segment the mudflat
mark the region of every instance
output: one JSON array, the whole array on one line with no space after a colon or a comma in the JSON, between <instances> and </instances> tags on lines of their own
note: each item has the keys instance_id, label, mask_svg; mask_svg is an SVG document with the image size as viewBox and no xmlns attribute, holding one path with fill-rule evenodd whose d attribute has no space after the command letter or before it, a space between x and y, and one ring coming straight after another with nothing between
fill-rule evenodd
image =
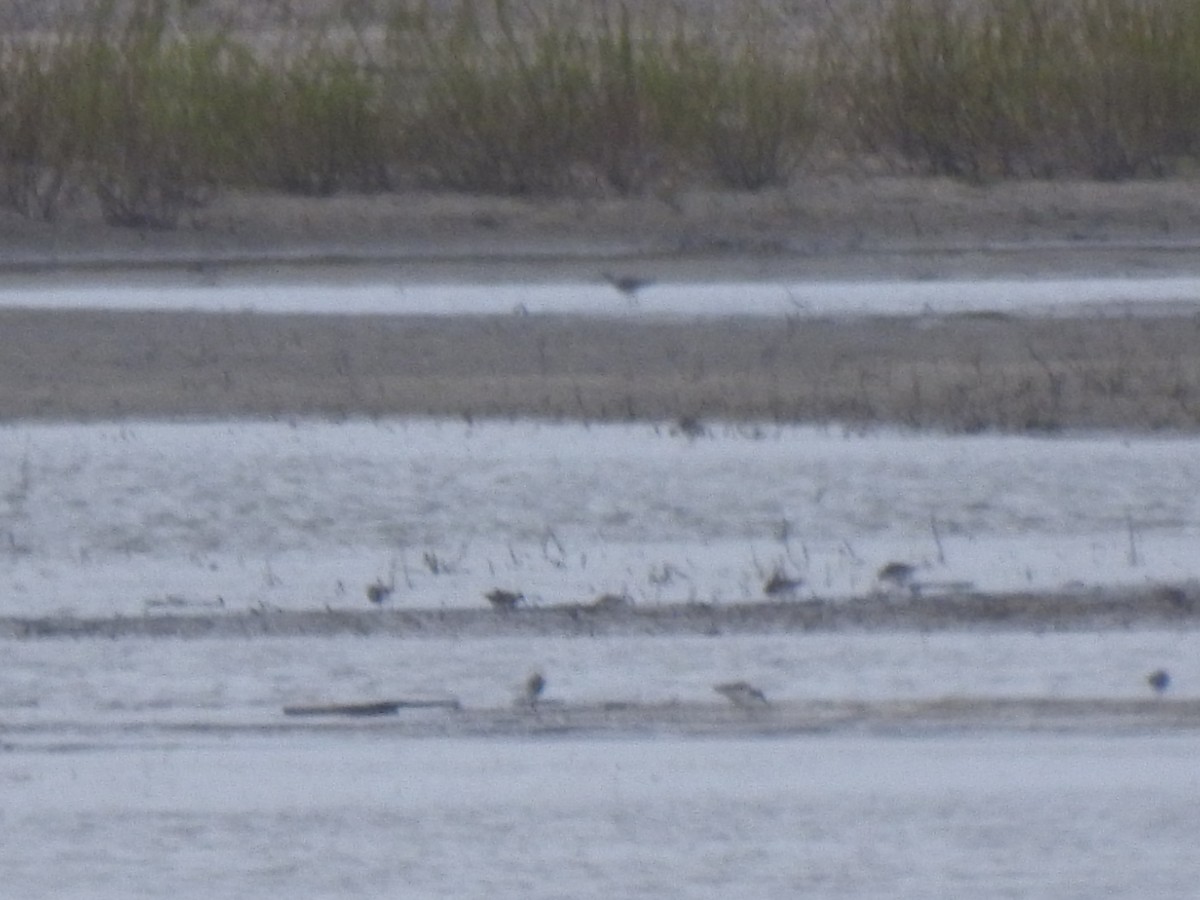
<instances>
[{"instance_id":1,"label":"mudflat","mask_svg":"<svg viewBox=\"0 0 1200 900\"><path fill-rule=\"evenodd\" d=\"M66 420L187 417L228 418L400 416L511 417L596 420L836 421L861 424L886 423L969 431L987 428L1048 431L1073 427L1189 429L1200 423L1200 318L1052 319L986 317L757 320L627 321L555 316L412 317L29 310L0 310L0 418Z\"/></svg>"},{"instance_id":2,"label":"mudflat","mask_svg":"<svg viewBox=\"0 0 1200 900\"><path fill-rule=\"evenodd\" d=\"M1200 319L1035 319L979 317L620 322L557 316L426 317L222 314L0 309L0 419L438 415L613 419L695 419L880 422L955 429L1194 428L1200 420ZM175 232L109 228L85 210L56 225L0 217L0 287L47 288L68 282L217 284L258 280L296 283L597 280L604 270L679 281L1192 274L1200 270L1200 190L1190 182L969 184L932 179L808 175L784 189L747 195L700 191L648 198L513 199L422 193L321 199L229 194Z\"/></svg>"}]
</instances>

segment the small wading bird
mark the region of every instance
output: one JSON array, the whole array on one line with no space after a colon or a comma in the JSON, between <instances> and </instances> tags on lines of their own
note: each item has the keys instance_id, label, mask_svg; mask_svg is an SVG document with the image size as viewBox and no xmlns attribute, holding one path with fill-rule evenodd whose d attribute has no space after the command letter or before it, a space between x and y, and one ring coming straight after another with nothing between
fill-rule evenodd
<instances>
[{"instance_id":1,"label":"small wading bird","mask_svg":"<svg viewBox=\"0 0 1200 900\"><path fill-rule=\"evenodd\" d=\"M743 709L754 709L771 706L762 691L745 681L736 681L714 685L714 690L723 696L736 706Z\"/></svg>"},{"instance_id":2,"label":"small wading bird","mask_svg":"<svg viewBox=\"0 0 1200 900\"><path fill-rule=\"evenodd\" d=\"M622 294L634 299L640 291L654 283L652 279L628 275L619 275L608 272L602 272L602 277Z\"/></svg>"},{"instance_id":3,"label":"small wading bird","mask_svg":"<svg viewBox=\"0 0 1200 900\"><path fill-rule=\"evenodd\" d=\"M494 608L501 610L512 610L526 598L522 593L500 589L495 589L483 595Z\"/></svg>"},{"instance_id":4,"label":"small wading bird","mask_svg":"<svg viewBox=\"0 0 1200 900\"><path fill-rule=\"evenodd\" d=\"M803 579L797 577L793 578L780 568L776 568L764 584L763 588L764 594L770 597L783 596L793 594L803 586Z\"/></svg>"},{"instance_id":5,"label":"small wading bird","mask_svg":"<svg viewBox=\"0 0 1200 900\"><path fill-rule=\"evenodd\" d=\"M893 561L888 563L881 568L877 574L878 581L896 588L911 587L913 578L917 572L915 566L907 563Z\"/></svg>"},{"instance_id":6,"label":"small wading bird","mask_svg":"<svg viewBox=\"0 0 1200 900\"><path fill-rule=\"evenodd\" d=\"M532 709L536 709L539 700L545 688L546 682L544 677L539 671L535 671L528 676L525 682L523 691L519 699L522 704Z\"/></svg>"},{"instance_id":7,"label":"small wading bird","mask_svg":"<svg viewBox=\"0 0 1200 900\"><path fill-rule=\"evenodd\" d=\"M611 611L620 610L630 606L632 602L629 596L624 593L619 594L613 593L604 593L595 599L591 605L591 609L602 611Z\"/></svg>"},{"instance_id":8,"label":"small wading bird","mask_svg":"<svg viewBox=\"0 0 1200 900\"><path fill-rule=\"evenodd\" d=\"M383 583L381 579L367 586L366 591L369 602L376 605L381 605L391 597L394 588L392 585Z\"/></svg>"},{"instance_id":9,"label":"small wading bird","mask_svg":"<svg viewBox=\"0 0 1200 900\"><path fill-rule=\"evenodd\" d=\"M1171 679L1169 673L1164 669L1158 669L1147 675L1147 683L1157 694L1161 695L1169 688Z\"/></svg>"}]
</instances>

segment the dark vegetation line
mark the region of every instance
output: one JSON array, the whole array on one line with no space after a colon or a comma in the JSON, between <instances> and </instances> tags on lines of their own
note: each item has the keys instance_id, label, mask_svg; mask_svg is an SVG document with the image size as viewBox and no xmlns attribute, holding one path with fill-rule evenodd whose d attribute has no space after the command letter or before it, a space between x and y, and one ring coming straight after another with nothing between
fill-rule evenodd
<instances>
[{"instance_id":1,"label":"dark vegetation line","mask_svg":"<svg viewBox=\"0 0 1200 900\"><path fill-rule=\"evenodd\" d=\"M1198 625L1195 585L1073 593L956 594L847 601L816 600L718 605L704 603L606 607L589 604L564 604L506 611L484 609L340 610L310 611L258 610L207 615L158 615L92 618L0 618L0 638L37 639L142 637L147 638L281 637L384 634L409 637L493 637L499 635L704 635L823 631L864 631L887 630L941 631L985 627L1006 630L1066 631L1105 628L1192 628Z\"/></svg>"},{"instance_id":2,"label":"dark vegetation line","mask_svg":"<svg viewBox=\"0 0 1200 900\"><path fill-rule=\"evenodd\" d=\"M747 190L786 183L802 167L841 165L979 179L1078 177L1104 179L1187 175L1200 161L1200 4L1178 0L892 0L840 7L852 11L800 23L783 3L731 4L722 18L617 0L542 3L393 0L341 4L337 18L287 20L268 31L236 27L219 0L111 0L26 27L10 24L0 39L0 204L29 218L56 219L81 202L98 203L106 221L121 226L175 228L222 190L247 188L317 196L339 191L383 192L413 187L507 194L663 195L697 184Z\"/></svg>"}]
</instances>

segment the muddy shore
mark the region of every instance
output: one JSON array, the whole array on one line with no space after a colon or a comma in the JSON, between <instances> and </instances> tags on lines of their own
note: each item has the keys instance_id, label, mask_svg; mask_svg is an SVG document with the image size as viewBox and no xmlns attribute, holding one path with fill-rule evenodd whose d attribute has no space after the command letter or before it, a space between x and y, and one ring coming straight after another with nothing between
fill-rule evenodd
<instances>
[{"instance_id":1,"label":"muddy shore","mask_svg":"<svg viewBox=\"0 0 1200 900\"><path fill-rule=\"evenodd\" d=\"M1038 593L984 594L971 592L907 597L882 596L835 602L817 600L716 605L705 603L612 606L588 604L560 604L510 610L476 609L420 609L283 611L266 608L244 612L79 618L71 616L0 619L0 635L22 639L287 637L349 634L420 638L457 638L511 636L568 637L699 635L823 632L991 630L1078 631L1119 628L1194 628L1200 626L1200 584L1138 589L1097 589L1048 595Z\"/></svg>"},{"instance_id":2,"label":"muddy shore","mask_svg":"<svg viewBox=\"0 0 1200 900\"><path fill-rule=\"evenodd\" d=\"M551 316L454 318L45 311L0 309L0 421L186 417L527 416L597 420L702 418L740 420L885 422L920 427L1054 431L1061 428L1193 429L1200 420L1200 346L1191 314L1151 321L1077 320L1042 322L963 316L932 323L879 318L854 322L630 324ZM186 227L170 232L115 229L84 213L54 226L0 216L0 288L49 288L66 283L216 285L267 282L288 284L598 281L605 271L673 281L1171 275L1200 273L1200 188L1190 182L969 184L933 179L814 177L758 194L705 193L629 200L594 198L542 200L420 194L302 199L274 196L225 196Z\"/></svg>"},{"instance_id":3,"label":"muddy shore","mask_svg":"<svg viewBox=\"0 0 1200 900\"><path fill-rule=\"evenodd\" d=\"M124 229L104 225L97 210L81 208L57 223L35 222L0 212L0 285L98 279L212 283L224 278L281 280L496 281L591 280L604 268L626 267L648 277L681 281L767 279L988 277L998 275L1200 273L1200 184L1187 181L1125 182L1027 182L978 185L943 179L842 174L802 176L785 188L743 193L696 190L649 197L506 198L423 192L307 198L227 193L175 231Z\"/></svg>"}]
</instances>

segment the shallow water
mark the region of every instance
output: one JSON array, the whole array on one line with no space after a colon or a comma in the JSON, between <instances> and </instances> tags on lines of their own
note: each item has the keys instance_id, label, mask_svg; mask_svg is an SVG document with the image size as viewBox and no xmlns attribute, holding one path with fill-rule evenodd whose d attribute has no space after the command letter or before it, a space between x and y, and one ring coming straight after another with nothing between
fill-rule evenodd
<instances>
[{"instance_id":1,"label":"shallow water","mask_svg":"<svg viewBox=\"0 0 1200 900\"><path fill-rule=\"evenodd\" d=\"M101 752L0 755L4 839L0 851L6 893L26 899L174 897L178 900L284 896L297 900L340 897L493 898L756 897L927 898L1192 898L1200 871L1193 844L1200 829L1200 737L970 736L910 739L834 737L775 740L526 741L400 740L361 735L298 738L243 738L173 747L115 746Z\"/></svg>"},{"instance_id":2,"label":"shallow water","mask_svg":"<svg viewBox=\"0 0 1200 900\"><path fill-rule=\"evenodd\" d=\"M885 703L965 698L1040 700L1133 700L1153 698L1145 676L1162 667L1173 676L1167 697L1188 700L1200 697L1200 631L1106 631L1094 633L1055 634L946 632L942 633L738 635L710 637L502 638L461 640L358 637L173 640L9 641L0 673L0 743L45 748L81 740L101 746L130 738L176 742L181 733L237 733L303 725L282 715L284 706L374 701L396 698L453 698L469 709L509 708L532 669L546 677L545 701L570 706L611 703L660 704L724 704L712 685L747 679L775 702ZM427 732L438 732L436 718Z\"/></svg>"},{"instance_id":3,"label":"shallow water","mask_svg":"<svg viewBox=\"0 0 1200 900\"><path fill-rule=\"evenodd\" d=\"M842 281L750 281L654 283L628 297L597 277L596 282L396 284L383 279L373 283L285 284L230 283L200 286L90 285L0 289L0 307L79 309L137 309L415 315L563 314L629 318L729 316L793 317L819 315L915 315L998 312L1032 315L1160 315L1195 311L1200 278L1176 277L949 279Z\"/></svg>"},{"instance_id":4,"label":"shallow water","mask_svg":"<svg viewBox=\"0 0 1200 900\"><path fill-rule=\"evenodd\" d=\"M366 585L379 581L393 586L396 607L485 606L484 593L497 587L524 592L530 604L591 601L603 593L626 593L635 603L759 601L768 576L777 569L804 580L799 597L855 597L881 589L875 573L891 559L913 563L922 582L962 584L981 590L1055 590L1067 584L1145 584L1200 576L1195 548L1200 529L1200 453L1195 438L1098 435L1044 439L987 435L954 437L886 432L859 434L816 428L741 429L718 425L691 441L663 426L420 421L343 423L133 423L122 425L14 425L0 429L0 615L103 615L250 608L367 608Z\"/></svg>"}]
</instances>

